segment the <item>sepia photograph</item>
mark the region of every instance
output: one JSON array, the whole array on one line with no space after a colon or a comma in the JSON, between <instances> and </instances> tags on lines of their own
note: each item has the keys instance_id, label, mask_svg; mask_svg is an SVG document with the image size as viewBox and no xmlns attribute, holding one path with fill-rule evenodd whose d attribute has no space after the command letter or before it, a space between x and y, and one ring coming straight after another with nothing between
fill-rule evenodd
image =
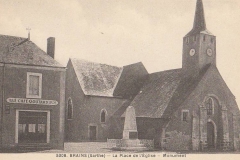
<instances>
[{"instance_id":1,"label":"sepia photograph","mask_svg":"<svg viewBox=\"0 0 240 160\"><path fill-rule=\"evenodd\" d=\"M171 158L200 159L205 156L232 159L240 158L240 85L240 46L240 1L236 0L0 0L0 155L0 159L41 159L45 158L56 159L82 159L86 158L99 159L107 158L112 159L130 159L143 158L157 159Z\"/></svg>"}]
</instances>

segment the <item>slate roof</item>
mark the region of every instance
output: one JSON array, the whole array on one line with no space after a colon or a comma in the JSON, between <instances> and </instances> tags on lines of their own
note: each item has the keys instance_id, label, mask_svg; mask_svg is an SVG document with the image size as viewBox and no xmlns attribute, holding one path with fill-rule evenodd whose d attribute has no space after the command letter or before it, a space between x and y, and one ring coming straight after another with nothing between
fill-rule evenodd
<instances>
[{"instance_id":1,"label":"slate roof","mask_svg":"<svg viewBox=\"0 0 240 160\"><path fill-rule=\"evenodd\" d=\"M112 66L88 61L76 59L70 59L73 65L73 67L77 76L78 80L85 95L105 96L109 97L113 97L113 92L121 74L123 68L121 67Z\"/></svg>"},{"instance_id":2,"label":"slate roof","mask_svg":"<svg viewBox=\"0 0 240 160\"><path fill-rule=\"evenodd\" d=\"M203 76L209 68L209 64L203 70L198 77L192 78L194 77L183 77L182 73L182 69L177 69L154 73L150 74L148 79L136 97L135 97L130 105L135 107L136 117L162 118L169 118L172 114L185 100L192 92L196 87L201 80ZM125 112L124 114L121 116L125 116Z\"/></svg>"},{"instance_id":3,"label":"slate roof","mask_svg":"<svg viewBox=\"0 0 240 160\"><path fill-rule=\"evenodd\" d=\"M181 79L180 75L181 71L180 69L175 69L177 70L172 70L154 73L150 74L144 85L138 94L134 99L130 105L135 107L136 116L139 117L149 117L154 118L161 117L163 114L167 106L179 84Z\"/></svg>"},{"instance_id":4,"label":"slate roof","mask_svg":"<svg viewBox=\"0 0 240 160\"><path fill-rule=\"evenodd\" d=\"M120 78L114 91L114 96L119 96L127 98L131 98L135 96L143 85L148 75L148 73L146 69L142 63L140 61L139 63L131 64L132 65L123 66L123 70Z\"/></svg>"},{"instance_id":5,"label":"slate roof","mask_svg":"<svg viewBox=\"0 0 240 160\"><path fill-rule=\"evenodd\" d=\"M0 63L23 64L26 65L47 66L52 67L63 67L61 64L56 61L45 52L42 50L35 44L31 41L30 41L26 38L12 36L4 35L0 35Z\"/></svg>"}]
</instances>

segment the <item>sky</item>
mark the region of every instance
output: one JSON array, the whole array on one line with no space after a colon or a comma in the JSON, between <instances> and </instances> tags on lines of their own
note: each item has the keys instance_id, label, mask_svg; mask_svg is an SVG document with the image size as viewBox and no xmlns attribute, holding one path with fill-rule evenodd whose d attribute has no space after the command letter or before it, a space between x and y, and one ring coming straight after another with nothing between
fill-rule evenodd
<instances>
[{"instance_id":1,"label":"sky","mask_svg":"<svg viewBox=\"0 0 240 160\"><path fill-rule=\"evenodd\" d=\"M132 63L141 62L144 64L149 73L178 68L182 67L182 38L192 29L196 4L196 0L33 0L0 0L0 34L24 37L27 37L27 33L26 28L31 27L31 40L46 52L47 37L56 37L56 48L55 59L65 66L70 58L77 58L102 63L119 66L127 65ZM238 104L240 104L240 77L240 55L240 20L240 0L203 0L207 27L217 38L217 66L223 78L232 92L236 97Z\"/></svg>"}]
</instances>

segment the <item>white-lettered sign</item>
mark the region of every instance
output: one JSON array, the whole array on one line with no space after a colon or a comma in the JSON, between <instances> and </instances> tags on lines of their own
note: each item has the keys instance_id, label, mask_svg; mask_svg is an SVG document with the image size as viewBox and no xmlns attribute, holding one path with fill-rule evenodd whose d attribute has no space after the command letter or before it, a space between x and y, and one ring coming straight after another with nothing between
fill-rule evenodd
<instances>
[{"instance_id":1,"label":"white-lettered sign","mask_svg":"<svg viewBox=\"0 0 240 160\"><path fill-rule=\"evenodd\" d=\"M17 103L26 104L30 104L45 105L56 105L59 103L55 100L50 100L34 99L18 98L8 98L7 101L9 103Z\"/></svg>"}]
</instances>

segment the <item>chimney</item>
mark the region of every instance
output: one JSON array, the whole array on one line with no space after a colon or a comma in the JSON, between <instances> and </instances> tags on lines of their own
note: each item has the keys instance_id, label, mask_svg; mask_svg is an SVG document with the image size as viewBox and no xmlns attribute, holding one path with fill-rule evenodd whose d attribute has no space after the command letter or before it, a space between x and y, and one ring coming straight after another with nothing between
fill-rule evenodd
<instances>
[{"instance_id":1,"label":"chimney","mask_svg":"<svg viewBox=\"0 0 240 160\"><path fill-rule=\"evenodd\" d=\"M47 54L53 58L54 60L55 48L55 38L53 37L49 37L47 40Z\"/></svg>"}]
</instances>

